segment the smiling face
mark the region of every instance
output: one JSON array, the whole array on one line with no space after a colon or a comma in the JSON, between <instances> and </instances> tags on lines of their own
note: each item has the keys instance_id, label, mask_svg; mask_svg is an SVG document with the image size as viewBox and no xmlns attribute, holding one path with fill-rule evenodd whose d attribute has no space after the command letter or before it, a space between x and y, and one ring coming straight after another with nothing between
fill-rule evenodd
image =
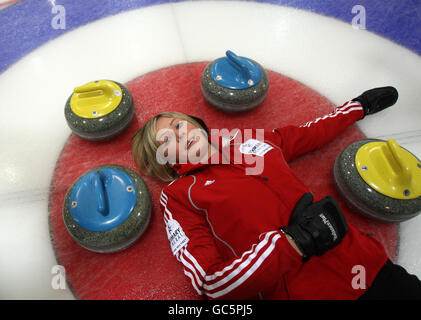
<instances>
[{"instance_id":1,"label":"smiling face","mask_svg":"<svg viewBox=\"0 0 421 320\"><path fill-rule=\"evenodd\" d=\"M160 117L156 123L156 138L160 145L157 151L157 158L158 162L163 163L169 162L170 164L191 162L192 163L197 163L203 160L207 160L211 152L211 145L209 144L206 132L202 129L183 119L178 118Z\"/></svg>"}]
</instances>

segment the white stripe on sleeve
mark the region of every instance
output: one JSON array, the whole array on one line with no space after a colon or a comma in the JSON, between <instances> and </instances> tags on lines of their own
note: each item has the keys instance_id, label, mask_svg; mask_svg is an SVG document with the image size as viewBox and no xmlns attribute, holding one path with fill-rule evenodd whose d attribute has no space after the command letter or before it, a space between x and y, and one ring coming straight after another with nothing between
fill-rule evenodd
<instances>
[{"instance_id":1,"label":"white stripe on sleeve","mask_svg":"<svg viewBox=\"0 0 421 320\"><path fill-rule=\"evenodd\" d=\"M253 275L267 257L271 254L275 247L276 242L282 237L276 230L265 234L264 239L258 244L253 245L252 249L243 253L240 259L237 259L222 270L208 275L203 270L203 269L187 248L183 251L182 256L185 258L181 260L185 266L194 273L194 277L203 288L205 294L213 298L216 298L226 294L233 290L245 282L249 277ZM215 283L209 283L215 280L217 280ZM234 281L235 278L239 278L238 279Z\"/></svg>"},{"instance_id":2,"label":"white stripe on sleeve","mask_svg":"<svg viewBox=\"0 0 421 320\"><path fill-rule=\"evenodd\" d=\"M344 104L344 106L336 108L335 111L329 114L322 117L317 118L302 125L299 127L309 127L314 123L316 123L320 121L320 120L324 120L328 118L332 118L336 117L340 114L347 114L353 111L360 110L364 110L359 102L349 101L348 103Z\"/></svg>"},{"instance_id":3,"label":"white stripe on sleeve","mask_svg":"<svg viewBox=\"0 0 421 320\"><path fill-rule=\"evenodd\" d=\"M253 245L251 249L243 253L240 258L236 259L222 269L217 271L212 274L207 274L195 256L189 250L189 246L190 242L180 250L176 255L177 260L183 264L185 275L190 279L195 290L199 295L205 294L210 297L215 298L220 297L230 292L240 286L256 272L261 265L270 255L275 248L276 242L282 237L276 230L262 234L258 239L264 238L258 243ZM164 219L167 225L168 220L172 218L172 214L167 207L167 198L163 193L164 197L161 197L161 203L164 207L165 217Z\"/></svg>"}]
</instances>

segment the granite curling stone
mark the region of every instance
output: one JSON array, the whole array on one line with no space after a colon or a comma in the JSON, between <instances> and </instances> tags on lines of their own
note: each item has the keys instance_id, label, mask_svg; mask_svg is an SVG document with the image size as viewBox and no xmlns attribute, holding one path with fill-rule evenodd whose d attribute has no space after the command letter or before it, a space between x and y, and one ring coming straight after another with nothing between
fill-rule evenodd
<instances>
[{"instance_id":1,"label":"granite curling stone","mask_svg":"<svg viewBox=\"0 0 421 320\"><path fill-rule=\"evenodd\" d=\"M93 141L102 141L112 139L124 131L130 124L134 116L135 110L131 93L125 86L115 81L103 80L96 80L75 88L65 104L65 117L68 125L74 134L86 140Z\"/></svg>"},{"instance_id":2,"label":"granite curling stone","mask_svg":"<svg viewBox=\"0 0 421 320\"><path fill-rule=\"evenodd\" d=\"M63 219L66 227L72 238L81 246L91 251L101 253L110 253L123 250L133 244L145 231L149 223L152 207L150 194L146 184L138 174L128 168L117 165L105 165L89 170L78 178L71 186L65 196L63 207Z\"/></svg>"},{"instance_id":3,"label":"granite curling stone","mask_svg":"<svg viewBox=\"0 0 421 320\"><path fill-rule=\"evenodd\" d=\"M401 222L412 218L421 213L421 161L407 150L399 146L394 139L386 141L375 139L365 139L353 143L342 151L335 161L333 173L335 187L350 207L365 216L376 220L388 222Z\"/></svg>"},{"instance_id":4,"label":"granite curling stone","mask_svg":"<svg viewBox=\"0 0 421 320\"><path fill-rule=\"evenodd\" d=\"M252 110L262 103L266 96L269 86L269 81L268 76L264 68L254 60L238 56L233 52L228 50L225 57L220 58L208 64L204 70L202 75L201 86L203 96L211 105L218 109L228 113L238 113Z\"/></svg>"}]
</instances>

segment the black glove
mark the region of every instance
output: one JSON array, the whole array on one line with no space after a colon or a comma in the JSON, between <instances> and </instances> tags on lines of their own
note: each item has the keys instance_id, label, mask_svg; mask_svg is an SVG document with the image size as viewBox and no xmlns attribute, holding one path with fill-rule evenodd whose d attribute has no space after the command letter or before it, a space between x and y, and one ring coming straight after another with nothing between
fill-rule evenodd
<instances>
[{"instance_id":1,"label":"black glove","mask_svg":"<svg viewBox=\"0 0 421 320\"><path fill-rule=\"evenodd\" d=\"M348 231L347 223L335 199L331 195L313 204L313 195L310 193L305 193L297 203L291 215L289 225L285 227L281 227L282 231L291 236L304 255L303 260L307 261L311 256L315 255L320 256L340 243Z\"/></svg>"}]
</instances>

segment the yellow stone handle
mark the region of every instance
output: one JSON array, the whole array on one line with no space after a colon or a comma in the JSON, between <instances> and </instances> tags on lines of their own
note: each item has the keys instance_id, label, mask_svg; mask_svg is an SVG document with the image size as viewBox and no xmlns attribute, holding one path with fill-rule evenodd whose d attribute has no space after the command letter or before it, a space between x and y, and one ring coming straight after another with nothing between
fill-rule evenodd
<instances>
[{"instance_id":1,"label":"yellow stone handle","mask_svg":"<svg viewBox=\"0 0 421 320\"><path fill-rule=\"evenodd\" d=\"M112 86L109 82L101 81L96 81L94 82L90 82L86 84L74 88L74 92L76 95L77 93L79 98L85 98L98 96L103 95L110 96L114 94L114 86Z\"/></svg>"},{"instance_id":2,"label":"yellow stone handle","mask_svg":"<svg viewBox=\"0 0 421 320\"><path fill-rule=\"evenodd\" d=\"M74 113L83 118L96 118L107 114L113 111L119 104L122 98L122 92L120 87L115 82L104 80L99 80L97 81L93 81L74 88L74 92L71 99L71 107Z\"/></svg>"},{"instance_id":3,"label":"yellow stone handle","mask_svg":"<svg viewBox=\"0 0 421 320\"><path fill-rule=\"evenodd\" d=\"M355 162L358 172L364 181L371 187L382 194L397 199L414 199L421 196L421 164L419 160L408 151L398 145L395 140L391 139L387 141L371 142L364 145L357 152L355 158Z\"/></svg>"},{"instance_id":4,"label":"yellow stone handle","mask_svg":"<svg viewBox=\"0 0 421 320\"><path fill-rule=\"evenodd\" d=\"M391 139L387 141L387 146L389 149L393 157L393 159L391 159L390 164L393 170L398 177L399 175L398 181L399 179L400 183L405 184L410 183L411 177L411 169L410 165L401 154L401 148L394 139Z\"/></svg>"}]
</instances>

